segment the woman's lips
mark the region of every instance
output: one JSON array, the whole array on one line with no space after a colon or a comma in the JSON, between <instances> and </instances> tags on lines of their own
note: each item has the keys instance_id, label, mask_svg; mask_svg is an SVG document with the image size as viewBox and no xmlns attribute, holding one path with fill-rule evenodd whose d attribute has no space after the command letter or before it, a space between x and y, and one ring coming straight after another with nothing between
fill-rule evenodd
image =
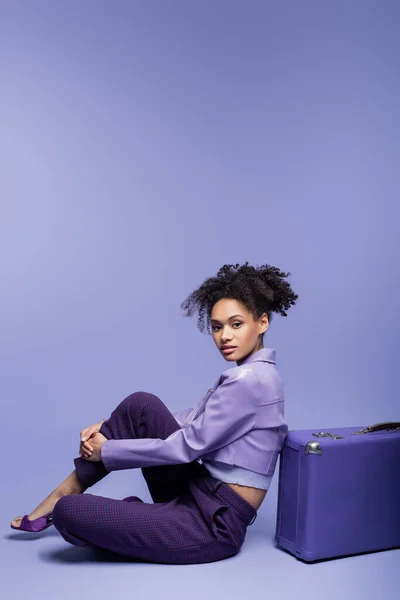
<instances>
[{"instance_id":1,"label":"woman's lips","mask_svg":"<svg viewBox=\"0 0 400 600\"><path fill-rule=\"evenodd\" d=\"M223 349L223 353L225 354L229 354L233 352L236 348L234 347L230 348Z\"/></svg>"}]
</instances>

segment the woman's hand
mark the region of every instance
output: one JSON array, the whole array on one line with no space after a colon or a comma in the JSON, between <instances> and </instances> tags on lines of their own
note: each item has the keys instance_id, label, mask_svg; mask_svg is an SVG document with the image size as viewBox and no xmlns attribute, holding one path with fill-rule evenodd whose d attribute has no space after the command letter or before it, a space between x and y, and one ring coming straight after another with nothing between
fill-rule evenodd
<instances>
[{"instance_id":1,"label":"woman's hand","mask_svg":"<svg viewBox=\"0 0 400 600\"><path fill-rule=\"evenodd\" d=\"M81 450L81 457L86 460L93 462L101 462L101 448L103 444L107 439L104 435L99 432L95 432L90 438L90 446L92 449L92 453L89 449L85 449L84 455Z\"/></svg>"},{"instance_id":2,"label":"woman's hand","mask_svg":"<svg viewBox=\"0 0 400 600\"><path fill-rule=\"evenodd\" d=\"M86 458L90 457L93 451L93 448L87 440L89 440L93 434L99 432L101 427L105 420L100 421L100 422L93 424L86 428L80 431L81 441L80 446L79 453L82 458Z\"/></svg>"}]
</instances>

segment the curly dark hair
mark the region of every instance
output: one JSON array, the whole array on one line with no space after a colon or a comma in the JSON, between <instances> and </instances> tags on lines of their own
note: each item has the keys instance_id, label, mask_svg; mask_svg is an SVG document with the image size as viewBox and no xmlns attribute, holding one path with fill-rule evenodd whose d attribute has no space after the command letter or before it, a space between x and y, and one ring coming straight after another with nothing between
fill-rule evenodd
<instances>
[{"instance_id":1,"label":"curly dark hair","mask_svg":"<svg viewBox=\"0 0 400 600\"><path fill-rule=\"evenodd\" d=\"M282 280L291 273L284 273L277 268L266 264L256 268L247 263L243 265L225 265L220 269L215 277L207 278L201 286L190 294L179 306L186 311L185 317L192 316L196 308L198 308L198 327L202 333L204 329L204 317L207 316L207 332L210 332L211 311L215 303L223 298L235 299L243 304L253 316L255 320L259 319L263 313L267 313L268 321L272 321L272 312L279 313L283 316L287 316L286 310L295 303L298 298L287 281Z\"/></svg>"}]
</instances>

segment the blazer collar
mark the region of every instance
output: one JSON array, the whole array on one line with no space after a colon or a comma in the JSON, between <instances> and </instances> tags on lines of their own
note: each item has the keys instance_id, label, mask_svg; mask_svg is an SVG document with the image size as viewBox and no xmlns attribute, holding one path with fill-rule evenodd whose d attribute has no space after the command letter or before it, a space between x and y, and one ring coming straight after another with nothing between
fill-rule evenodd
<instances>
[{"instance_id":1,"label":"blazer collar","mask_svg":"<svg viewBox=\"0 0 400 600\"><path fill-rule=\"evenodd\" d=\"M271 364L276 364L276 352L274 349L266 348L265 347L252 354L240 364L247 364L253 362L259 361L273 363Z\"/></svg>"}]
</instances>

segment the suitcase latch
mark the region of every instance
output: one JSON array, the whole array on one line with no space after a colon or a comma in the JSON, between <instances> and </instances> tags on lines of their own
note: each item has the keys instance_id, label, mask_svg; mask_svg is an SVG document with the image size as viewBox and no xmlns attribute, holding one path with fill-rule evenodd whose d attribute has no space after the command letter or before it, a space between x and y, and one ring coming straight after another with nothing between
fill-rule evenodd
<instances>
[{"instance_id":1,"label":"suitcase latch","mask_svg":"<svg viewBox=\"0 0 400 600\"><path fill-rule=\"evenodd\" d=\"M320 432L318 433L313 433L312 435L316 437L330 437L333 439L344 439L344 437L339 435L332 434L328 432Z\"/></svg>"}]
</instances>

